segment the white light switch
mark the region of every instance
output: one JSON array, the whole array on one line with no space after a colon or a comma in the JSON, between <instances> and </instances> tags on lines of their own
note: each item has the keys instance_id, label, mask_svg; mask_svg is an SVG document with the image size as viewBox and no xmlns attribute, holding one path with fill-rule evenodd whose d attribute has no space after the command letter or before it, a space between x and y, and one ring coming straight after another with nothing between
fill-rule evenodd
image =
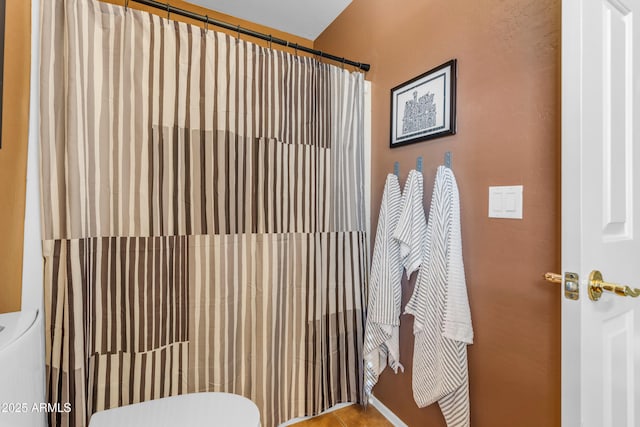
<instances>
[{"instance_id":1,"label":"white light switch","mask_svg":"<svg viewBox=\"0 0 640 427\"><path fill-rule=\"evenodd\" d=\"M488 216L491 218L498 218L523 219L523 185L517 186L493 186L489 187L489 209Z\"/></svg>"}]
</instances>

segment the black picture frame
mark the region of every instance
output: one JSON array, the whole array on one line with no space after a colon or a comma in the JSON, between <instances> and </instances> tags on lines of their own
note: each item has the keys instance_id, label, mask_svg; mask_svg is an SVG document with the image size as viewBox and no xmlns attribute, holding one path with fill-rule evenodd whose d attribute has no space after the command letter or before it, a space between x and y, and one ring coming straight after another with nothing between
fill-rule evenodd
<instances>
[{"instance_id":1,"label":"black picture frame","mask_svg":"<svg viewBox=\"0 0 640 427\"><path fill-rule=\"evenodd\" d=\"M427 140L456 134L456 97L457 59L452 59L414 78L391 89L391 110L390 147L393 148Z\"/></svg>"}]
</instances>

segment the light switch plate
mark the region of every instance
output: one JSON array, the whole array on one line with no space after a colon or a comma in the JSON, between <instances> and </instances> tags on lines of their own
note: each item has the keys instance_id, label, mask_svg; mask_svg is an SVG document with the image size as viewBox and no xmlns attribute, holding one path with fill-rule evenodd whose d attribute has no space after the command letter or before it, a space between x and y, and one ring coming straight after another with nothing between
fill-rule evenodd
<instances>
[{"instance_id":1,"label":"light switch plate","mask_svg":"<svg viewBox=\"0 0 640 427\"><path fill-rule=\"evenodd\" d=\"M517 186L489 186L489 209L488 216L491 218L523 219L523 188L522 184Z\"/></svg>"}]
</instances>

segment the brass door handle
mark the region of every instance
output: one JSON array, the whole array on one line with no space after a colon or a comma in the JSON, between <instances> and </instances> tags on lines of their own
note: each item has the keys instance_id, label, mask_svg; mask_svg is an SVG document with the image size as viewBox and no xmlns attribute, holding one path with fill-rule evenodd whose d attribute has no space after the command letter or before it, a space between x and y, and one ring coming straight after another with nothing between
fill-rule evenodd
<instances>
[{"instance_id":1,"label":"brass door handle","mask_svg":"<svg viewBox=\"0 0 640 427\"><path fill-rule=\"evenodd\" d=\"M620 296L625 296L636 297L640 296L640 289L630 287L626 285L622 285L611 283L604 281L601 272L597 270L593 270L590 274L589 279L588 293L591 300L598 301L604 291L612 292Z\"/></svg>"}]
</instances>

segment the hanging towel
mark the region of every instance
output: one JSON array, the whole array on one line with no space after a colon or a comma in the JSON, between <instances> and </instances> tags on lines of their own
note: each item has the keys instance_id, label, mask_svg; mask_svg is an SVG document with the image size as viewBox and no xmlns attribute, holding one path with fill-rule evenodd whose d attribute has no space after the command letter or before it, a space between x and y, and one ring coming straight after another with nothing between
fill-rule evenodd
<instances>
[{"instance_id":1,"label":"hanging towel","mask_svg":"<svg viewBox=\"0 0 640 427\"><path fill-rule=\"evenodd\" d=\"M426 232L427 226L423 204L423 177L422 173L416 170L411 170L408 175L403 194L400 211L400 218L397 226L394 232L394 237L398 242L400 246L400 254L402 265L405 269L407 278L418 269L424 257L426 248Z\"/></svg>"},{"instance_id":2,"label":"hanging towel","mask_svg":"<svg viewBox=\"0 0 640 427\"><path fill-rule=\"evenodd\" d=\"M391 237L398 221L400 211L401 193L397 177L389 173L386 179L378 222L373 254L369 290L368 304L363 355L365 364L364 393L363 399L366 404L377 381L380 374L388 364L396 373L398 368L404 369L399 361L399 320L401 308L401 289L402 267L400 259L398 242Z\"/></svg>"},{"instance_id":3,"label":"hanging towel","mask_svg":"<svg viewBox=\"0 0 640 427\"><path fill-rule=\"evenodd\" d=\"M460 223L460 206L457 184L451 169L440 166L437 171L426 233L426 249L417 279L414 292L406 307L406 312L414 315L414 333L415 337L412 386L414 398L419 407L424 407L438 401L448 427L461 427L470 425L467 355L467 345L473 343L473 332L463 264Z\"/></svg>"}]
</instances>

